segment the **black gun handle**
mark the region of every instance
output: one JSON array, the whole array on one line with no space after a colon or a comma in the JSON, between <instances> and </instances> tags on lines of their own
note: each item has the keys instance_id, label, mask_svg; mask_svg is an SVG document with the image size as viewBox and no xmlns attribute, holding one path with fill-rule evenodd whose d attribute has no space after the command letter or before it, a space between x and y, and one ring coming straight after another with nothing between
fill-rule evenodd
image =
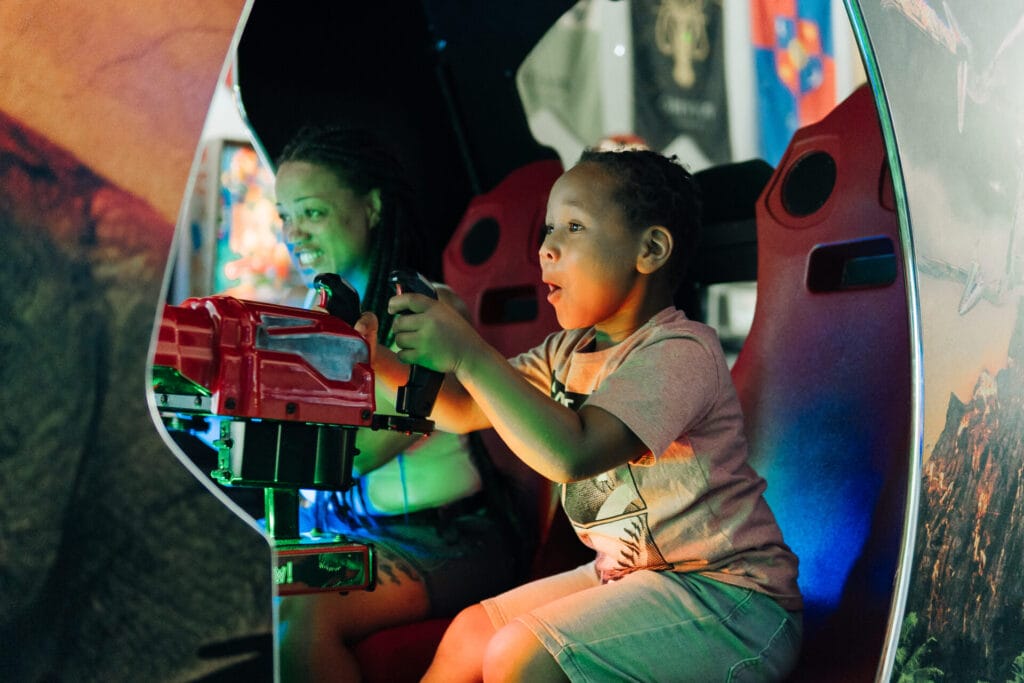
<instances>
[{"instance_id":1,"label":"black gun handle","mask_svg":"<svg viewBox=\"0 0 1024 683\"><path fill-rule=\"evenodd\" d=\"M416 271L405 269L392 270L389 280L398 295L407 292L417 293L427 296L436 300L438 298L436 290L433 286L426 278Z\"/></svg>"},{"instance_id":2,"label":"black gun handle","mask_svg":"<svg viewBox=\"0 0 1024 683\"><path fill-rule=\"evenodd\" d=\"M424 419L428 418L432 410L444 378L444 374L418 365L412 365L407 384L398 388L396 399L396 411L414 418Z\"/></svg>"},{"instance_id":3,"label":"black gun handle","mask_svg":"<svg viewBox=\"0 0 1024 683\"><path fill-rule=\"evenodd\" d=\"M314 283L318 292L318 298L317 305L325 309L332 315L343 320L350 325L354 325L359 318L361 313L360 298L355 289L346 281L335 273L322 273L315 276Z\"/></svg>"},{"instance_id":4,"label":"black gun handle","mask_svg":"<svg viewBox=\"0 0 1024 683\"><path fill-rule=\"evenodd\" d=\"M444 374L418 365L412 365L408 382L398 389L396 400L396 411L417 418L425 418L429 416L444 378ZM389 279L397 293L414 292L436 299L438 298L435 288L419 273L409 270L393 270Z\"/></svg>"}]
</instances>

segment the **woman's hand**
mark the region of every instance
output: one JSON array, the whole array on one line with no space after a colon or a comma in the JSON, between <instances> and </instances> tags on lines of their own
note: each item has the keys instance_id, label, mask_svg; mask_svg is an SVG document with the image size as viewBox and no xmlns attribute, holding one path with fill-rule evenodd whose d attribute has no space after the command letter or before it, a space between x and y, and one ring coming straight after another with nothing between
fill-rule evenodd
<instances>
[{"instance_id":1,"label":"woman's hand","mask_svg":"<svg viewBox=\"0 0 1024 683\"><path fill-rule=\"evenodd\" d=\"M354 326L355 331L364 337L369 347L370 364L372 365L376 358L377 352L377 341L379 322L375 314L369 311L361 314Z\"/></svg>"}]
</instances>

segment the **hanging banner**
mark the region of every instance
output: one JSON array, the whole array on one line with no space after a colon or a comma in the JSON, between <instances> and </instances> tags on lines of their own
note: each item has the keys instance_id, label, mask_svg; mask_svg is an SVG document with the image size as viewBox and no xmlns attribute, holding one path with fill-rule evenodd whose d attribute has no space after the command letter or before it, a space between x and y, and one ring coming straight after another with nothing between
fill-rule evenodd
<instances>
[{"instance_id":1,"label":"hanging banner","mask_svg":"<svg viewBox=\"0 0 1024 683\"><path fill-rule=\"evenodd\" d=\"M633 32L635 123L636 132L654 149L663 150L679 137L689 137L710 163L724 163L731 160L725 78L722 0L633 0L631 7Z\"/></svg>"},{"instance_id":2,"label":"hanging banner","mask_svg":"<svg viewBox=\"0 0 1024 683\"><path fill-rule=\"evenodd\" d=\"M597 63L600 36L592 4L584 0L565 13L534 48L524 61L517 74L517 82L524 109L530 118L547 111L583 146L594 144L601 138L604 130L601 101L600 72L593 66Z\"/></svg>"},{"instance_id":3,"label":"hanging banner","mask_svg":"<svg viewBox=\"0 0 1024 683\"><path fill-rule=\"evenodd\" d=\"M819 120L834 108L836 97L834 54L831 21L831 0L751 0L750 10L752 40L755 56L761 157L773 165L777 165L796 130Z\"/></svg>"}]
</instances>

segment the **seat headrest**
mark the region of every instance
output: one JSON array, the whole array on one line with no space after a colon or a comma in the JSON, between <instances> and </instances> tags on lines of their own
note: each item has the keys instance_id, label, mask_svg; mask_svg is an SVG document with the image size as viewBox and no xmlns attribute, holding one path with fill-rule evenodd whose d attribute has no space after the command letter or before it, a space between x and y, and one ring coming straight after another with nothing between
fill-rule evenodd
<instances>
[{"instance_id":1,"label":"seat headrest","mask_svg":"<svg viewBox=\"0 0 1024 683\"><path fill-rule=\"evenodd\" d=\"M721 223L749 220L755 218L755 204L774 172L774 168L761 158L743 161L710 167L694 173L694 178L701 190L702 202L702 218L705 225L713 225Z\"/></svg>"}]
</instances>

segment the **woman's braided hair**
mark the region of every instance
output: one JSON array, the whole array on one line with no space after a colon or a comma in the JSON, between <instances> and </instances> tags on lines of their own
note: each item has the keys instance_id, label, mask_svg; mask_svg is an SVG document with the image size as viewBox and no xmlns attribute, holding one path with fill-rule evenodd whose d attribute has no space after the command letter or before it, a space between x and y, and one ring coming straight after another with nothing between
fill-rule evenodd
<instances>
[{"instance_id":1,"label":"woman's braided hair","mask_svg":"<svg viewBox=\"0 0 1024 683\"><path fill-rule=\"evenodd\" d=\"M381 209L379 222L371 229L368 259L368 282L361 309L375 312L380 322L378 340L387 344L393 319L387 313L387 302L392 294L389 276L393 269L403 267L420 270L426 259L426 251L416 206L415 194L398 159L377 135L368 130L333 124L303 126L284 148L276 162L278 169L284 162L305 162L322 166L333 172L342 184L357 194L364 195L374 189L380 191ZM435 274L424 272L429 278Z\"/></svg>"},{"instance_id":2,"label":"woman's braided hair","mask_svg":"<svg viewBox=\"0 0 1024 683\"><path fill-rule=\"evenodd\" d=\"M685 275L695 249L700 230L701 207L698 187L691 174L680 164L675 156L668 157L650 150L600 151L588 149L581 156L579 163L593 163L602 167L615 181L617 186L611 200L621 208L631 230L641 231L653 225L662 225L671 233L674 243L673 252L666 267L672 285L678 286Z\"/></svg>"}]
</instances>

